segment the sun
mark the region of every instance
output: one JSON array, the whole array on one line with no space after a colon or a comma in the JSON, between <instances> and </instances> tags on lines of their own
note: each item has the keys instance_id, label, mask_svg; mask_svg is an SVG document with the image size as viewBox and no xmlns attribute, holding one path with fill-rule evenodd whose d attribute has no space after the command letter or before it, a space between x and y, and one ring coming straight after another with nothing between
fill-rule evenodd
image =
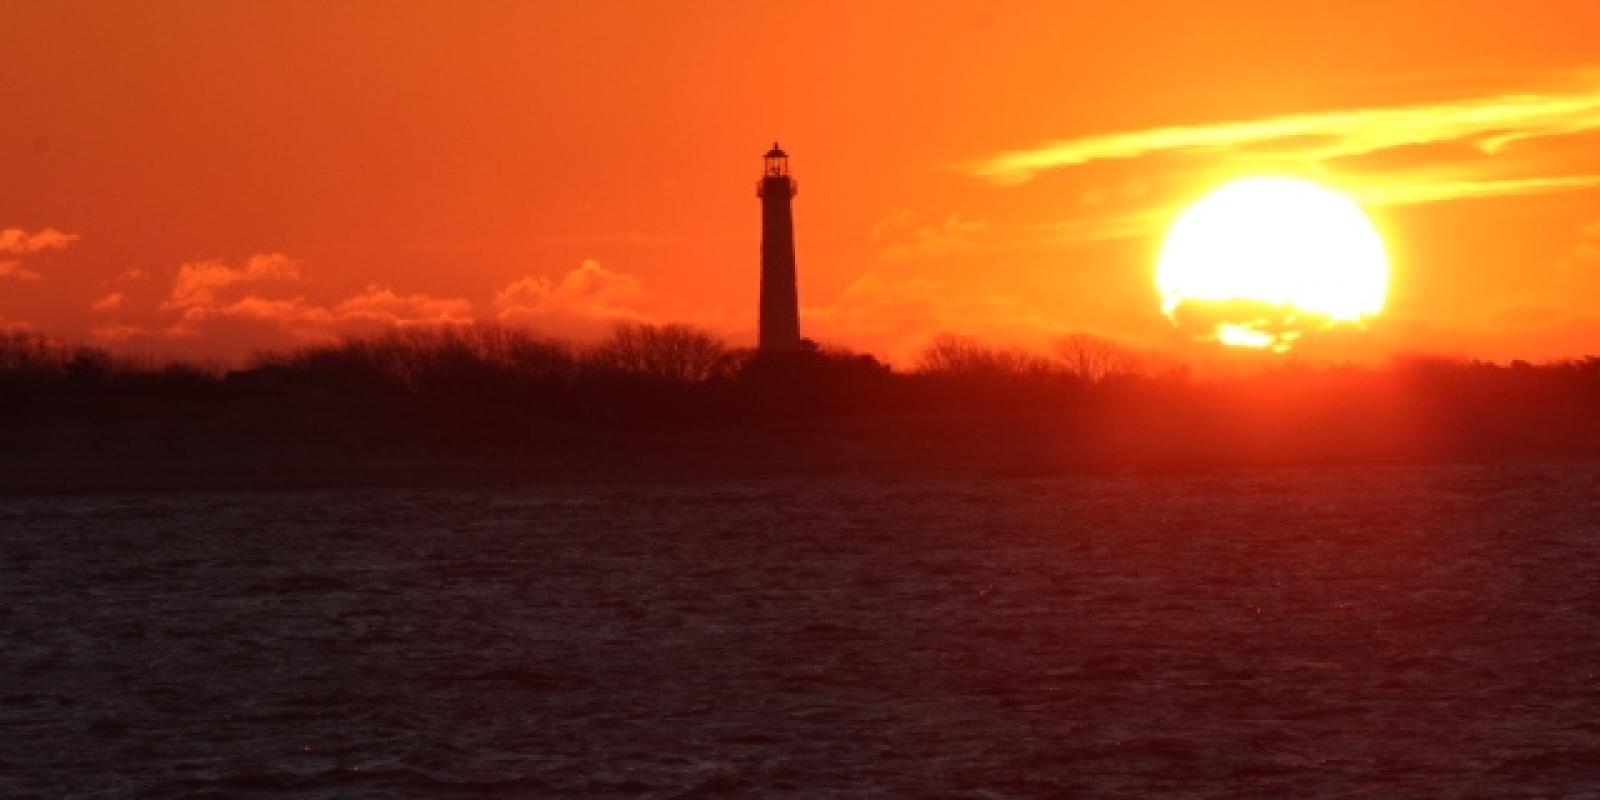
<instances>
[{"instance_id":1,"label":"sun","mask_svg":"<svg viewBox=\"0 0 1600 800\"><path fill-rule=\"evenodd\" d=\"M1286 351L1303 333L1341 323L1358 323L1382 311L1389 281L1389 264L1382 238L1370 219L1352 198L1307 179L1278 176L1241 177L1219 187L1185 208L1169 229L1157 261L1156 278L1164 312L1178 327L1229 345Z\"/></svg>"}]
</instances>

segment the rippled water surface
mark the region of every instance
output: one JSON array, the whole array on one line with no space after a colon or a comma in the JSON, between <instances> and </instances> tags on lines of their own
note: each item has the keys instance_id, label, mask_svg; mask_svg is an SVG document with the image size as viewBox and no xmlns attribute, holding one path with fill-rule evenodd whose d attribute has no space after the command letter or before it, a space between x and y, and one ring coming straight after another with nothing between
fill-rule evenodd
<instances>
[{"instance_id":1,"label":"rippled water surface","mask_svg":"<svg viewBox=\"0 0 1600 800\"><path fill-rule=\"evenodd\" d=\"M496 489L0 498L0 797L514 796L553 797L1600 796L1600 472L1560 465L1235 472L1197 476L765 481Z\"/></svg>"}]
</instances>

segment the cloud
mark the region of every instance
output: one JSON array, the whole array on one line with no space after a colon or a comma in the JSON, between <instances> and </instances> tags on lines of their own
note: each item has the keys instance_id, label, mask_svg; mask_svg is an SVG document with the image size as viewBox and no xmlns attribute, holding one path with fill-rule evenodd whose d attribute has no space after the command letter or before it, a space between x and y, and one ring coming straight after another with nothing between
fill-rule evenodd
<instances>
[{"instance_id":1,"label":"cloud","mask_svg":"<svg viewBox=\"0 0 1600 800\"><path fill-rule=\"evenodd\" d=\"M33 234L17 228L0 229L0 255L24 256L47 250L63 249L78 239L77 235L64 233L54 228L45 228ZM0 278L27 281L42 281L42 275L37 271L26 267L17 259L0 259Z\"/></svg>"},{"instance_id":2,"label":"cloud","mask_svg":"<svg viewBox=\"0 0 1600 800\"><path fill-rule=\"evenodd\" d=\"M1542 177L1494 180L1444 180L1427 183L1388 185L1359 190L1354 193L1361 202L1373 205L1388 206L1413 205L1473 198L1518 196L1587 189L1600 187L1600 174L1583 174L1563 177Z\"/></svg>"},{"instance_id":3,"label":"cloud","mask_svg":"<svg viewBox=\"0 0 1600 800\"><path fill-rule=\"evenodd\" d=\"M1081 136L995 154L964 166L968 174L1003 185L1023 184L1052 171L1080 168L1092 181L1114 163L1138 161L1143 178L1171 189L1214 180L1220 171L1302 171L1340 186L1366 205L1396 207L1488 198L1505 198L1600 189L1600 172L1569 137L1600 134L1600 73L1589 73L1563 85L1547 84L1545 90L1492 93L1444 101L1301 113L1190 125L1162 126ZM1025 241L1029 230L1040 233L1043 243L1115 240L1157 235L1174 210L1114 195L1093 185L1079 194L1079 214L1061 221L1023 227L1015 233Z\"/></svg>"},{"instance_id":4,"label":"cloud","mask_svg":"<svg viewBox=\"0 0 1600 800\"><path fill-rule=\"evenodd\" d=\"M1600 138L1600 71L1546 90L1492 93L1452 100L1292 114L1199 124L1162 126L1081 136L993 154L964 166L967 174L1003 185L1023 184L1049 172L1079 168L1089 185L1079 193L1076 214L1061 220L1021 226L1009 233L1010 240L1046 244L1116 240L1156 236L1176 211L1169 202L1223 175L1257 171L1303 173L1337 186L1368 206L1397 207L1491 198L1509 198L1600 189L1600 172L1571 136ZM1157 187L1158 203L1097 185L1122 162L1138 162L1142 190Z\"/></svg>"},{"instance_id":5,"label":"cloud","mask_svg":"<svg viewBox=\"0 0 1600 800\"><path fill-rule=\"evenodd\" d=\"M454 325L473 322L472 303L463 297L443 298L417 293L400 295L387 287L371 283L363 292L339 303L332 310L333 316L341 322L360 322L399 327L423 325Z\"/></svg>"},{"instance_id":6,"label":"cloud","mask_svg":"<svg viewBox=\"0 0 1600 800\"><path fill-rule=\"evenodd\" d=\"M1477 198L1522 196L1600 188L1600 174L1584 174L1572 176L1471 180L1432 179L1414 182L1400 181L1355 189L1349 192L1360 204L1375 207L1398 207ZM1156 236L1174 219L1174 210L1156 207L1147 207L1124 211L1104 211L1062 220L1020 226L1013 235L1018 241L1061 242L1098 242Z\"/></svg>"},{"instance_id":7,"label":"cloud","mask_svg":"<svg viewBox=\"0 0 1600 800\"><path fill-rule=\"evenodd\" d=\"M299 261L281 253L254 254L237 267L216 259L180 265L170 293L158 309L178 316L149 330L114 324L97 329L100 339L121 341L152 334L164 339L190 342L190 349L215 351L290 346L327 341L393 327L464 324L474 320L472 303L463 297L439 297L420 293L402 294L383 284L370 284L355 295L330 303L314 301L304 293L308 287ZM107 303L121 293L113 293L99 302Z\"/></svg>"},{"instance_id":8,"label":"cloud","mask_svg":"<svg viewBox=\"0 0 1600 800\"><path fill-rule=\"evenodd\" d=\"M998 153L969 166L969 174L1003 184L1025 183L1043 172L1102 161L1132 159L1158 154L1202 150L1224 150L1246 147L1273 147L1313 162L1370 154L1399 147L1462 141L1491 156L1513 144L1541 138L1592 132L1600 128L1600 89L1589 87L1574 91L1497 94L1446 102L1296 114L1207 124L1166 126L1057 140L1034 147Z\"/></svg>"},{"instance_id":9,"label":"cloud","mask_svg":"<svg viewBox=\"0 0 1600 800\"><path fill-rule=\"evenodd\" d=\"M54 228L46 228L31 234L22 229L9 228L0 230L0 253L16 255L25 255L47 250L64 249L80 237L75 234L66 234Z\"/></svg>"},{"instance_id":10,"label":"cloud","mask_svg":"<svg viewBox=\"0 0 1600 800\"><path fill-rule=\"evenodd\" d=\"M622 321L641 321L645 319L643 308L650 296L638 278L608 269L595 260L587 260L555 281L545 277L528 276L511 283L497 293L493 303L499 320L506 323L528 325L551 332L581 336L592 335Z\"/></svg>"},{"instance_id":11,"label":"cloud","mask_svg":"<svg viewBox=\"0 0 1600 800\"><path fill-rule=\"evenodd\" d=\"M237 330L243 323L257 323L279 330L298 342L323 341L384 328L468 324L474 319L470 302L463 298L442 298L424 294L399 295L388 287L374 284L357 294L330 306L311 302L303 296L271 297L250 294L233 301L185 308L179 321L165 329L165 335L179 338L209 335L219 322Z\"/></svg>"},{"instance_id":12,"label":"cloud","mask_svg":"<svg viewBox=\"0 0 1600 800\"><path fill-rule=\"evenodd\" d=\"M546 334L577 338L600 337L620 321L646 321L650 295L636 277L611 270L592 259L557 277L528 276L512 282L497 292L487 313L466 297L400 291L382 283L371 283L352 295L329 298L299 260L282 253L261 253L238 262L210 259L181 264L173 276L171 286L148 314L136 313L137 294L124 294L117 286L149 275L133 270L108 282L106 293L91 301L91 311L130 316L126 321L115 316L89 333L97 340L124 345L139 344L190 356L213 357L332 341L394 328L472 324L487 317L503 323L533 325Z\"/></svg>"},{"instance_id":13,"label":"cloud","mask_svg":"<svg viewBox=\"0 0 1600 800\"><path fill-rule=\"evenodd\" d=\"M253 284L271 281L298 282L301 278L298 262L280 253L250 255L243 267L233 268L218 259L187 263L180 267L171 294L162 305L162 309L183 309L215 305L221 290L238 285Z\"/></svg>"},{"instance_id":14,"label":"cloud","mask_svg":"<svg viewBox=\"0 0 1600 800\"><path fill-rule=\"evenodd\" d=\"M589 260L556 277L528 276L512 282L495 294L487 310L465 297L401 291L375 282L352 294L329 296L302 261L282 253L260 253L238 261L211 259L183 263L170 275L171 287L145 302L141 293L122 284L151 277L146 271L128 271L105 283L101 293L86 302L102 324L90 327L89 335L99 341L126 347L139 346L188 357L233 357L252 351L301 346L406 327L465 325L488 319L507 324L533 325L543 334L574 338L600 338L620 321L686 320L703 325L712 319L691 309L657 315L646 310L653 299L639 279Z\"/></svg>"},{"instance_id":15,"label":"cloud","mask_svg":"<svg viewBox=\"0 0 1600 800\"><path fill-rule=\"evenodd\" d=\"M193 338L212 337L227 332L237 334L243 323L260 323L268 329L267 333L286 333L296 340L321 340L333 338L330 328L335 319L328 309L307 302L303 296L276 298L248 295L233 301L198 303L183 308L179 320L164 329L163 335L170 338ZM251 339L260 338L261 331L257 331Z\"/></svg>"},{"instance_id":16,"label":"cloud","mask_svg":"<svg viewBox=\"0 0 1600 800\"><path fill-rule=\"evenodd\" d=\"M24 267L19 260L0 260L0 279L13 279L27 281L38 281L43 278L38 272Z\"/></svg>"}]
</instances>

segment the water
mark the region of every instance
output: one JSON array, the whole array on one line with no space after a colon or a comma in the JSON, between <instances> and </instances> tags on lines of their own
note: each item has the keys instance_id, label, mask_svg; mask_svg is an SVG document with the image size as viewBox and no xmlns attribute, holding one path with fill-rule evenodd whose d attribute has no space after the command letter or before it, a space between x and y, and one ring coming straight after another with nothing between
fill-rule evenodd
<instances>
[{"instance_id":1,"label":"water","mask_svg":"<svg viewBox=\"0 0 1600 800\"><path fill-rule=\"evenodd\" d=\"M1554 465L1235 472L1182 476L749 481L496 489L0 498L0 797L698 797L1381 796L1600 797L1600 470Z\"/></svg>"}]
</instances>

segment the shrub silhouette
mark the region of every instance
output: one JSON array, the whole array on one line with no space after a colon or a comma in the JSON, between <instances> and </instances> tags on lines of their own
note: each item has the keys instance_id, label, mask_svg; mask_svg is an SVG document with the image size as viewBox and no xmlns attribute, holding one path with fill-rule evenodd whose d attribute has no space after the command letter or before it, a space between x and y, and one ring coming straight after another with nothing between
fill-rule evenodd
<instances>
[{"instance_id":1,"label":"shrub silhouette","mask_svg":"<svg viewBox=\"0 0 1600 800\"><path fill-rule=\"evenodd\" d=\"M1018 348L999 348L985 345L971 338L952 335L940 335L920 355L918 370L924 374L976 378L1014 378L1043 376L1055 371L1049 360Z\"/></svg>"}]
</instances>

